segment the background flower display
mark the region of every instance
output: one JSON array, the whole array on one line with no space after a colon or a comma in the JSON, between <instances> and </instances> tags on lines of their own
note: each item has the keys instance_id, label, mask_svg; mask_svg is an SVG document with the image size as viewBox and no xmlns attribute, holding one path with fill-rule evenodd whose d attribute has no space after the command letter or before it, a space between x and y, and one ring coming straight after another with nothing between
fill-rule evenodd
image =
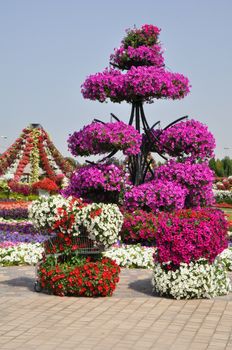
<instances>
[{"instance_id":1,"label":"background flower display","mask_svg":"<svg viewBox=\"0 0 232 350\"><path fill-rule=\"evenodd\" d=\"M53 192L53 193L58 191L59 189L55 182L48 178L44 178L44 179L34 183L33 186L34 189L37 190L44 190L49 192Z\"/></svg>"},{"instance_id":2,"label":"background flower display","mask_svg":"<svg viewBox=\"0 0 232 350\"><path fill-rule=\"evenodd\" d=\"M5 177L8 175L13 174L13 181L20 182L25 172L27 173L29 164L30 168L28 183L32 183L38 181L40 175L40 171L43 171L50 179L55 180L58 174L63 174L68 178L73 170L73 168L70 163L66 161L57 149L44 129L38 124L32 124L23 130L20 136L13 145L8 148L0 157L0 176Z\"/></svg>"}]
</instances>

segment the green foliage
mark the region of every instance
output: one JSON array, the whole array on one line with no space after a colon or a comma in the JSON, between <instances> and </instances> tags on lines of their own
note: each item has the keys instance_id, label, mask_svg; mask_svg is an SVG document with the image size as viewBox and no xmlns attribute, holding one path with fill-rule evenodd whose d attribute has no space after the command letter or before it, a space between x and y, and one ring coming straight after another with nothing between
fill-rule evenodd
<instances>
[{"instance_id":1,"label":"green foliage","mask_svg":"<svg viewBox=\"0 0 232 350\"><path fill-rule=\"evenodd\" d=\"M9 195L10 189L6 180L0 180L0 193L2 193L6 195L7 196Z\"/></svg>"},{"instance_id":2,"label":"green foliage","mask_svg":"<svg viewBox=\"0 0 232 350\"><path fill-rule=\"evenodd\" d=\"M38 199L39 197L38 195L34 194L33 194L26 196L22 194L14 193L7 193L3 191L0 188L0 199L11 199L27 201L33 201Z\"/></svg>"},{"instance_id":3,"label":"green foliage","mask_svg":"<svg viewBox=\"0 0 232 350\"><path fill-rule=\"evenodd\" d=\"M232 159L227 156L222 159L216 159L212 158L209 163L210 168L214 171L216 176L221 177L227 177L232 175Z\"/></svg>"}]
</instances>

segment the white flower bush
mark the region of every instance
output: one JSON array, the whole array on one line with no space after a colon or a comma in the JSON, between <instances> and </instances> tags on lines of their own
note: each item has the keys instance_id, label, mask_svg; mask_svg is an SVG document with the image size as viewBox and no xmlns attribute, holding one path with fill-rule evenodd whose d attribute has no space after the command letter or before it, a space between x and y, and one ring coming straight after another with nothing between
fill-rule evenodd
<instances>
[{"instance_id":1,"label":"white flower bush","mask_svg":"<svg viewBox=\"0 0 232 350\"><path fill-rule=\"evenodd\" d=\"M122 267L132 268L136 268L153 269L154 267L153 256L155 249L156 248L150 247L146 247L142 246L139 244L135 245L125 245L112 247L112 248L104 253L104 255L116 261L116 263Z\"/></svg>"},{"instance_id":2,"label":"white flower bush","mask_svg":"<svg viewBox=\"0 0 232 350\"><path fill-rule=\"evenodd\" d=\"M181 263L179 268L174 271L166 269L164 264L155 263L152 282L154 291L162 295L171 296L176 299L208 298L224 295L228 294L231 290L231 283L229 278L227 275L227 268L218 257L213 264L209 264L205 259L201 259L196 262L192 262L189 264Z\"/></svg>"},{"instance_id":3,"label":"white flower bush","mask_svg":"<svg viewBox=\"0 0 232 350\"><path fill-rule=\"evenodd\" d=\"M36 228L43 229L52 228L56 220L57 210L57 208L64 206L62 205L67 205L67 200L63 197L60 195L53 195L55 196L46 197L42 197L35 201L33 201L29 208L29 220L31 220Z\"/></svg>"},{"instance_id":4,"label":"white flower bush","mask_svg":"<svg viewBox=\"0 0 232 350\"><path fill-rule=\"evenodd\" d=\"M227 269L227 270L232 271L232 248L227 248L229 249L225 249L219 256L219 257L221 261Z\"/></svg>"},{"instance_id":5,"label":"white flower bush","mask_svg":"<svg viewBox=\"0 0 232 350\"><path fill-rule=\"evenodd\" d=\"M116 243L119 238L119 233L122 227L123 221L123 216L120 211L117 205L113 204L95 203L88 205L82 209L84 213L85 218L82 223L87 231L89 238L101 244L106 248L111 246Z\"/></svg>"},{"instance_id":6,"label":"white flower bush","mask_svg":"<svg viewBox=\"0 0 232 350\"><path fill-rule=\"evenodd\" d=\"M4 248L0 248L0 266L22 265L34 265L39 262L38 261L42 259L42 254L44 250L41 244L39 243L20 243L22 244L15 245L11 247Z\"/></svg>"},{"instance_id":7,"label":"white flower bush","mask_svg":"<svg viewBox=\"0 0 232 350\"><path fill-rule=\"evenodd\" d=\"M55 225L57 225L57 229L65 234L72 234L76 236L81 235L84 228L89 238L107 248L116 243L119 237L119 233L122 227L123 221L123 216L116 204L92 203L94 204L83 205L82 200L76 200L71 197L66 199L61 196L52 196L48 198L41 198L33 202L33 203L29 209L29 218L37 228L43 229L47 228L54 229Z\"/></svg>"}]
</instances>

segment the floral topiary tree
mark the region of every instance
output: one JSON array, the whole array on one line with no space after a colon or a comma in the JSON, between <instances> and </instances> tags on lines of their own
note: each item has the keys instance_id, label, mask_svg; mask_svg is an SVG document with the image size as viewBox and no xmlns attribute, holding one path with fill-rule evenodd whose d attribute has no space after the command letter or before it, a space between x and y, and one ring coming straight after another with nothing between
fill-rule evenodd
<instances>
[{"instance_id":1,"label":"floral topiary tree","mask_svg":"<svg viewBox=\"0 0 232 350\"><path fill-rule=\"evenodd\" d=\"M112 114L116 122L108 123L97 120L70 136L68 143L73 155L87 156L91 154L108 154L97 164L90 165L73 175L67 193L89 196L92 189L101 192L107 192L107 188L119 191L122 179L117 168L111 170L108 177L105 172L107 165L100 164L121 150L128 159L128 168L132 185L126 189L124 199L124 223L121 236L130 243L146 241L150 244L156 242L157 248L154 260L155 267L153 279L154 288L157 292L177 298L209 297L229 293L230 284L218 255L227 247L227 224L222 212L203 208L211 206L214 202L212 187L214 176L207 163L212 156L215 146L215 139L206 126L195 120L186 117L180 118L162 129L157 121L150 127L146 118L143 107L145 103L151 103L156 99L182 99L190 92L189 80L181 74L169 72L165 68L161 45L158 39L161 30L152 25L144 25L140 28L129 29L120 46L110 57L111 68L107 68L101 73L89 76L82 86L83 97L101 102L108 100L116 103L127 102L131 104L131 114L127 125ZM152 170L150 152L156 152L168 162Z\"/></svg>"},{"instance_id":2,"label":"floral topiary tree","mask_svg":"<svg viewBox=\"0 0 232 350\"><path fill-rule=\"evenodd\" d=\"M120 103L124 100L132 105L131 115L127 126L121 122L113 115L112 116L119 122L114 124L110 123L104 123L97 121L91 125L84 128L81 132L73 134L69 141L69 145L71 152L75 155L101 154L110 151L109 157L114 155L119 150L123 150L124 154L128 155L129 159L128 165L132 183L136 185L143 183L145 180L147 171L152 172L149 161L147 157L152 148L160 154L159 147L154 145L158 140L158 136L154 138L153 129L157 124L150 127L146 119L143 107L144 103L152 103L154 99L180 99L185 97L190 91L190 87L188 79L181 74L177 73L173 73L165 70L163 54L159 38L160 29L152 25L144 25L139 29L135 28L128 31L119 48L114 51L110 58L111 68L107 68L101 73L89 76L82 86L82 95L86 98L103 102L108 99L113 102ZM140 135L143 128L145 136L142 143ZM134 126L137 133L129 126Z\"/></svg>"},{"instance_id":3,"label":"floral topiary tree","mask_svg":"<svg viewBox=\"0 0 232 350\"><path fill-rule=\"evenodd\" d=\"M41 285L57 295L111 295L117 281L118 270L114 263L99 259L94 261L94 265L89 266L89 258L82 260L73 258L73 251L80 249L79 237L85 233L85 238L91 241L94 247L108 248L117 241L120 229L123 227L121 234L125 242L134 243L140 241L157 246L154 262L153 284L156 292L178 298L209 297L229 293L230 286L225 267L217 256L227 247L227 224L223 212L210 208L214 201L212 192L213 174L208 165L208 160L212 157L215 145L215 139L206 126L197 121L180 118L161 130L159 122L150 127L144 113L143 105L157 99L182 99L189 93L190 87L188 79L181 74L169 72L165 69L161 46L158 39L160 29L152 25L145 25L138 29L128 30L120 46L111 56L111 67L100 73L88 77L82 86L82 95L86 98L103 102L108 99L118 103L125 101L132 105L131 114L128 124L121 121L114 115L115 122L106 123L96 119L81 130L70 135L68 142L70 150L74 156L105 155L98 163L91 162L87 165L75 170L71 177L69 186L62 192L63 196L59 199L41 200L35 203L31 210L32 220L40 227L49 227L57 232L53 245L46 247L48 254L61 254L62 260L57 264L46 259L39 271ZM120 150L128 159L129 177L121 166L108 162ZM156 152L168 162L152 170L150 152ZM123 205L124 225L122 215L117 205L121 201ZM111 275L113 283L109 284Z\"/></svg>"}]
</instances>

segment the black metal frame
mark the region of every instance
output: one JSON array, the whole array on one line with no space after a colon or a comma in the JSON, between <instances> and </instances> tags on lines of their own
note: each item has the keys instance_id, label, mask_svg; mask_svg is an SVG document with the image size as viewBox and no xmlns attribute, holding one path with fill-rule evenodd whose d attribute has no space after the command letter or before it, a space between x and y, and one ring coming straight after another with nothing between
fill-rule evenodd
<instances>
[{"instance_id":1,"label":"black metal frame","mask_svg":"<svg viewBox=\"0 0 232 350\"><path fill-rule=\"evenodd\" d=\"M134 185L138 185L144 183L148 172L150 172L151 178L155 176L151 166L152 160L148 160L148 156L151 151L156 153L165 160L167 160L164 154L169 152L169 147L163 147L164 152L160 152L158 145L159 145L159 139L163 131L167 129L177 123L183 120L188 118L188 116L181 117L169 124L163 129L162 129L158 135L154 135L152 132L155 127L160 124L160 121L156 122L150 127L146 118L143 107L143 101L137 101L132 103L131 113L128 125L134 125L135 129L141 134L141 127L146 137L148 142L142 143L141 152L136 155L128 157L128 169L130 174L131 180ZM105 157L99 161L101 163L112 157L116 154L118 150L114 150ZM111 115L116 121L120 121L112 112ZM105 124L102 120L94 119L94 121L99 122ZM94 164L96 163L87 161L89 163ZM154 146L157 144L157 147Z\"/></svg>"}]
</instances>

